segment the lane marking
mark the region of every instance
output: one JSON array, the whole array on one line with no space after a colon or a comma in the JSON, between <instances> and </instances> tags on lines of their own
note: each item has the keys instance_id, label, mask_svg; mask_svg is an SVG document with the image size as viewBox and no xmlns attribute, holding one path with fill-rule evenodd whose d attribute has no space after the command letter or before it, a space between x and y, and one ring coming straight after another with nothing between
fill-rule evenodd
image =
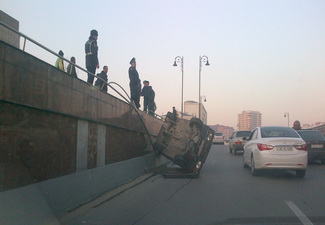
<instances>
[{"instance_id":1,"label":"lane marking","mask_svg":"<svg viewBox=\"0 0 325 225\"><path fill-rule=\"evenodd\" d=\"M304 225L313 225L313 224L304 214L292 201L285 201L285 202L288 206L294 213Z\"/></svg>"}]
</instances>

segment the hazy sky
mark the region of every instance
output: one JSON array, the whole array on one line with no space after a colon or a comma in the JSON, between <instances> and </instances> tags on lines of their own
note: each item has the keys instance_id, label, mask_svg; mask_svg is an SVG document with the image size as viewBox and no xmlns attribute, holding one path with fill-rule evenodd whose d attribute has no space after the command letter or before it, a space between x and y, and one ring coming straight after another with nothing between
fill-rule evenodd
<instances>
[{"instance_id":1,"label":"hazy sky","mask_svg":"<svg viewBox=\"0 0 325 225\"><path fill-rule=\"evenodd\" d=\"M199 55L208 55L210 66L202 66L201 93L208 100L204 104L208 113L208 124L220 124L236 127L238 114L245 110L254 110L262 112L262 125L287 125L287 120L284 116L285 111L290 113L290 125L297 119L303 123L312 123L325 120L325 0L319 0L211 0L153 0L79 1L3 0L0 4L0 9L20 21L20 31L56 52L63 49L66 59L75 56L78 64L84 67L84 45L92 28L99 31L98 45L100 66L109 65L109 80L119 83L129 92L128 75L129 61L134 56L137 60L137 67L141 80L149 80L156 93L157 114L164 114L174 106L180 111L181 105L181 68L172 66L176 56L184 56L184 100L198 101ZM27 43L27 51L54 65L56 58ZM78 70L79 77L85 80L86 75Z\"/></svg>"}]
</instances>

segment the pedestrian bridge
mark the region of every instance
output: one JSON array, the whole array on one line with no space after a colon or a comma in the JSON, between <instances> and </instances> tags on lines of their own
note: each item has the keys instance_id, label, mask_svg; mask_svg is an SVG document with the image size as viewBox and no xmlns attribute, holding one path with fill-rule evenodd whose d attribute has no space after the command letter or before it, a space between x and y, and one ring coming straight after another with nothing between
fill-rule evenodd
<instances>
[{"instance_id":1,"label":"pedestrian bridge","mask_svg":"<svg viewBox=\"0 0 325 225\"><path fill-rule=\"evenodd\" d=\"M141 111L137 111L125 101L103 92L82 80L74 78L68 74L21 50L4 42L0 41L0 215L0 223L9 224L30 224L35 218L39 218L40 224L50 224L48 218L54 218L53 223L57 222L55 218L59 218L75 208L118 186L138 177L147 171L166 163L166 159L155 155L152 146L162 124L162 121Z\"/></svg>"}]
</instances>

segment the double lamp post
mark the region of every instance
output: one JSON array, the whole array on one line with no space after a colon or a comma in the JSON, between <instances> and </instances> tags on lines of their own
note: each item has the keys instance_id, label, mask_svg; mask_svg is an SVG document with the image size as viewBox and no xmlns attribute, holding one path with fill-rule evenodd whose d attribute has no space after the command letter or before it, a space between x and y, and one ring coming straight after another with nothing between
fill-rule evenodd
<instances>
[{"instance_id":1,"label":"double lamp post","mask_svg":"<svg viewBox=\"0 0 325 225\"><path fill-rule=\"evenodd\" d=\"M203 55L204 56L199 56L199 119L201 119L201 82L201 71L202 63L205 63L206 66L208 66L210 65L207 56ZM177 66L180 62L181 66L182 78L181 98L181 118L183 118L183 97L184 71L183 64L184 66L184 57L179 56L175 57L175 58L173 66Z\"/></svg>"}]
</instances>

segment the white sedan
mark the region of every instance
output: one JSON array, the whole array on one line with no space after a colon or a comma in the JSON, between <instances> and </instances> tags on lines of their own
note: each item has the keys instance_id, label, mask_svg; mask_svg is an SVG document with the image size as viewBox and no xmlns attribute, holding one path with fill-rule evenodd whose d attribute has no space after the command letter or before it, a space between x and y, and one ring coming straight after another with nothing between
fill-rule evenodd
<instances>
[{"instance_id":1,"label":"white sedan","mask_svg":"<svg viewBox=\"0 0 325 225\"><path fill-rule=\"evenodd\" d=\"M307 146L305 142L298 134L295 130L289 127L278 127L259 127L254 130L244 146L243 163L244 168L251 167L251 172L254 177L258 174L258 170L265 169L282 169L295 170L297 176L301 178L304 177L306 172L308 159L307 152Z\"/></svg>"}]
</instances>

